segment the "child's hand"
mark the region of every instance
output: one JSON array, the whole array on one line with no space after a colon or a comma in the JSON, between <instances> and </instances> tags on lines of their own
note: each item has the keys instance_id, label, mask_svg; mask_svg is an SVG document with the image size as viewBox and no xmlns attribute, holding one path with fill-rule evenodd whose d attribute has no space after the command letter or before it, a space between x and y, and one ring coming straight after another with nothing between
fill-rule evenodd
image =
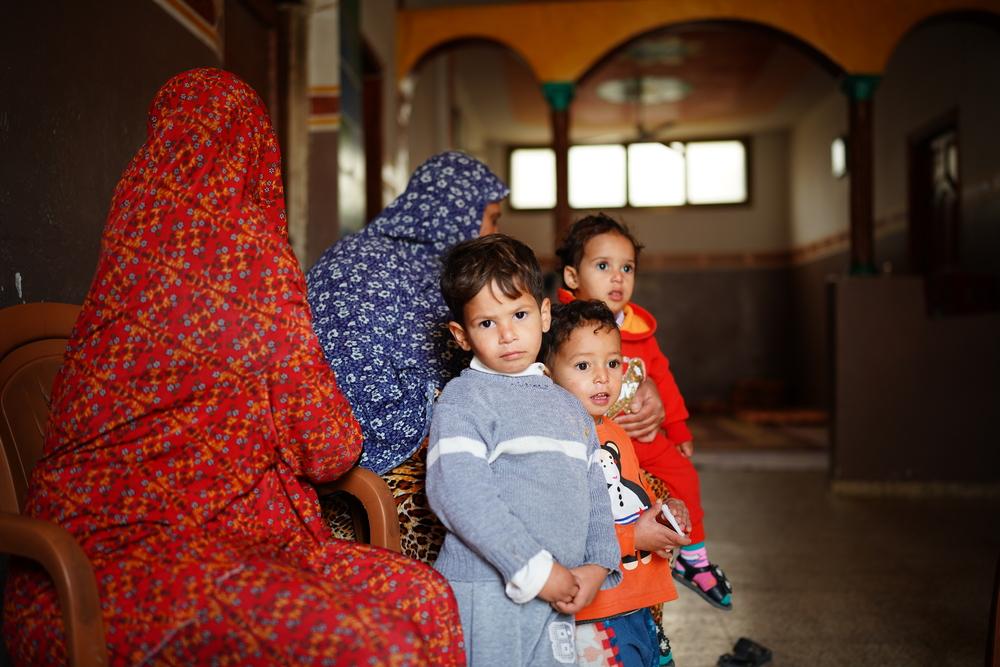
<instances>
[{"instance_id":1,"label":"child's hand","mask_svg":"<svg viewBox=\"0 0 1000 667\"><path fill-rule=\"evenodd\" d=\"M692 526L688 509L685 503L678 498L668 498L664 502L667 506L686 534L691 534Z\"/></svg>"},{"instance_id":2,"label":"child's hand","mask_svg":"<svg viewBox=\"0 0 1000 667\"><path fill-rule=\"evenodd\" d=\"M656 521L656 516L660 511L662 502L656 501L649 509L643 512L635 523L634 536L634 545L637 550L654 552L660 557L669 558L671 550L691 543L689 538L679 534ZM686 507L683 514L687 517ZM672 512L673 507L668 505Z\"/></svg>"},{"instance_id":3,"label":"child's hand","mask_svg":"<svg viewBox=\"0 0 1000 667\"><path fill-rule=\"evenodd\" d=\"M608 570L600 565L588 564L574 568L570 570L579 585L578 592L570 603L555 602L552 606L561 613L569 615L575 615L585 608L594 598L608 574Z\"/></svg>"},{"instance_id":4,"label":"child's hand","mask_svg":"<svg viewBox=\"0 0 1000 667\"><path fill-rule=\"evenodd\" d=\"M579 583L573 573L564 566L557 562L553 562L552 570L546 582L538 594L538 598L550 603L554 606L558 603L570 604L578 593Z\"/></svg>"},{"instance_id":5,"label":"child's hand","mask_svg":"<svg viewBox=\"0 0 1000 667\"><path fill-rule=\"evenodd\" d=\"M688 441L677 444L677 446L681 454L687 458L691 458L694 452L694 446L693 441Z\"/></svg>"},{"instance_id":6,"label":"child's hand","mask_svg":"<svg viewBox=\"0 0 1000 667\"><path fill-rule=\"evenodd\" d=\"M649 442L653 440L657 433L659 426L665 418L665 409L654 382L647 379L640 384L631 402L630 413L622 413L613 420L620 425L633 440L644 442Z\"/></svg>"}]
</instances>

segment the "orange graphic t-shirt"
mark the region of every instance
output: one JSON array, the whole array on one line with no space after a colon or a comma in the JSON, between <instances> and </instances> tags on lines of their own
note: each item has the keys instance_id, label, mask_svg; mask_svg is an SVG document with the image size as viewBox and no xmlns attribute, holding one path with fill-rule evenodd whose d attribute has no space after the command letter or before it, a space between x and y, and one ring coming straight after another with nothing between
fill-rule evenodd
<instances>
[{"instance_id":1,"label":"orange graphic t-shirt","mask_svg":"<svg viewBox=\"0 0 1000 667\"><path fill-rule=\"evenodd\" d=\"M634 542L635 524L642 512L649 509L655 499L655 495L643 478L631 440L622 428L610 419L600 419L595 426L600 444L599 462L603 469L608 486L617 535L621 550L623 579L617 587L599 591L592 603L575 616L578 622L606 618L672 600L677 597L670 570L669 561L652 553L636 550Z\"/></svg>"}]
</instances>

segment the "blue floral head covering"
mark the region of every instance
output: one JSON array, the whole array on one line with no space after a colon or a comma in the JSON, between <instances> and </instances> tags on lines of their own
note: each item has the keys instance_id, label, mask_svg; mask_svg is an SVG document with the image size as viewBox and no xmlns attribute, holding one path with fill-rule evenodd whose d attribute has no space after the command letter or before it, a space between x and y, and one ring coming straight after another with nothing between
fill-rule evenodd
<instances>
[{"instance_id":1,"label":"blue floral head covering","mask_svg":"<svg viewBox=\"0 0 1000 667\"><path fill-rule=\"evenodd\" d=\"M405 191L384 210L365 230L369 233L431 246L439 256L458 242L473 238L478 234L484 209L489 203L504 199L510 193L505 184L482 163L465 153L453 151L434 155L418 167L411 177Z\"/></svg>"},{"instance_id":2,"label":"blue floral head covering","mask_svg":"<svg viewBox=\"0 0 1000 667\"><path fill-rule=\"evenodd\" d=\"M466 358L449 336L446 324L450 317L439 291L440 257L455 243L477 237L486 205L506 198L510 189L482 163L465 153L452 151L433 156L415 170L404 192L364 229L333 244L307 274L308 296L313 315L313 325L343 393L347 396L365 437L361 464L382 474L406 460L419 446L428 431L434 393L461 370Z\"/></svg>"}]
</instances>

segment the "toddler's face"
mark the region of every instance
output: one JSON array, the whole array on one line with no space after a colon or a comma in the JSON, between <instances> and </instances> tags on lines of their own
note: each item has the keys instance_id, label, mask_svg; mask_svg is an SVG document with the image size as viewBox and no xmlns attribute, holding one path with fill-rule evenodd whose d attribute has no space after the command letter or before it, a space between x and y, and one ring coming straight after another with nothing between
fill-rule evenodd
<instances>
[{"instance_id":1,"label":"toddler's face","mask_svg":"<svg viewBox=\"0 0 1000 667\"><path fill-rule=\"evenodd\" d=\"M621 388L623 369L621 350L621 337L618 329L597 328L596 324L586 322L583 326L576 328L550 360L550 370L553 381L572 393L593 417L602 416L617 399Z\"/></svg>"},{"instance_id":2,"label":"toddler's face","mask_svg":"<svg viewBox=\"0 0 1000 667\"><path fill-rule=\"evenodd\" d=\"M636 262L634 247L626 237L615 233L605 233L594 237L587 242L579 267L564 267L564 279L567 285L579 299L595 299L603 301L617 318L631 299L634 287Z\"/></svg>"},{"instance_id":3,"label":"toddler's face","mask_svg":"<svg viewBox=\"0 0 1000 667\"><path fill-rule=\"evenodd\" d=\"M531 294L523 292L514 299L506 297L495 283L484 286L464 307L464 323L450 322L449 328L456 341L465 350L471 350L482 363L493 370L504 373L519 373L535 362L540 346L543 332L548 330L550 323L550 305L548 299L544 299L540 307Z\"/></svg>"}]
</instances>

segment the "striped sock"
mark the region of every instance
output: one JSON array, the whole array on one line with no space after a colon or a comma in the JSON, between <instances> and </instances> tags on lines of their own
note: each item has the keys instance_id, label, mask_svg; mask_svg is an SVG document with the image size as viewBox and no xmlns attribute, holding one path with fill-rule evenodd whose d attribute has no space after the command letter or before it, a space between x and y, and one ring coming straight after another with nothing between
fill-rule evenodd
<instances>
[{"instance_id":1,"label":"striped sock","mask_svg":"<svg viewBox=\"0 0 1000 667\"><path fill-rule=\"evenodd\" d=\"M685 546L681 548L680 558L684 559L685 563L695 567L706 567L710 564L707 555L707 548L704 542ZM710 572L703 572L695 575L692 579L701 589L707 591L714 587L718 582L714 575Z\"/></svg>"}]
</instances>

